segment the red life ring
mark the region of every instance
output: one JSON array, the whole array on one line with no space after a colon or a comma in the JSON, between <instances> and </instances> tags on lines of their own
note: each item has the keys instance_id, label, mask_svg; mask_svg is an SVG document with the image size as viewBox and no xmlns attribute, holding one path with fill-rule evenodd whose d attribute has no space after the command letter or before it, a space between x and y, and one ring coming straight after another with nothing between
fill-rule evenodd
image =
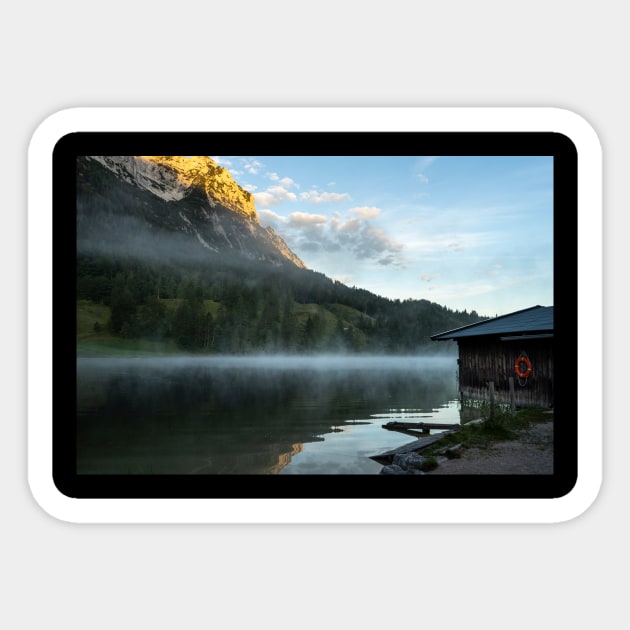
<instances>
[{"instance_id":1,"label":"red life ring","mask_svg":"<svg viewBox=\"0 0 630 630\"><path fill-rule=\"evenodd\" d=\"M524 355L520 355L517 359L514 365L515 372L518 377L523 379L529 377L532 373L532 365L528 357ZM524 363L525 369L522 368Z\"/></svg>"}]
</instances>

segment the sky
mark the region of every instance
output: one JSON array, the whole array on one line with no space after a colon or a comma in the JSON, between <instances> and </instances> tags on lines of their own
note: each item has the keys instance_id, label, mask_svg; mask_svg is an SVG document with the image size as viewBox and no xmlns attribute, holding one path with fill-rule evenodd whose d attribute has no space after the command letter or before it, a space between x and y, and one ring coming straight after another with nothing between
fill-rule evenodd
<instances>
[{"instance_id":1,"label":"sky","mask_svg":"<svg viewBox=\"0 0 630 630\"><path fill-rule=\"evenodd\" d=\"M253 194L261 225L272 226L307 267L350 286L355 286L392 299L425 299L455 310L477 311L479 315L492 317L539 305L553 305L553 156L331 156L209 156L228 169L238 184Z\"/></svg>"}]
</instances>

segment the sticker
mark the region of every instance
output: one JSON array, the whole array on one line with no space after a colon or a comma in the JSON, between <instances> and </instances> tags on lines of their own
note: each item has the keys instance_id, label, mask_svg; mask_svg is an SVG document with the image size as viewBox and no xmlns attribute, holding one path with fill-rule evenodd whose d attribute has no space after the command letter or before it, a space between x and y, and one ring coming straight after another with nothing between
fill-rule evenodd
<instances>
[{"instance_id":1,"label":"sticker","mask_svg":"<svg viewBox=\"0 0 630 630\"><path fill-rule=\"evenodd\" d=\"M576 113L552 108L77 108L54 113L37 128L29 148L29 357L28 478L35 501L54 518L77 523L509 523L562 522L579 516L595 501L601 482L601 150L595 131Z\"/></svg>"}]
</instances>

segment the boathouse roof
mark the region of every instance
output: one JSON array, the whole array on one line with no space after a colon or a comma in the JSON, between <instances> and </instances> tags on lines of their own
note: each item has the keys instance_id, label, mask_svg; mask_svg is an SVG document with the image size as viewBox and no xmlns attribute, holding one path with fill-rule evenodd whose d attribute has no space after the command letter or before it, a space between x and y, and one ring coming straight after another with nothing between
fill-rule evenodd
<instances>
[{"instance_id":1,"label":"boathouse roof","mask_svg":"<svg viewBox=\"0 0 630 630\"><path fill-rule=\"evenodd\" d=\"M552 337L554 328L554 306L537 306L482 321L431 336L431 340L453 340L483 336L499 336L505 340L516 339L525 337L530 338L536 337L541 338Z\"/></svg>"}]
</instances>

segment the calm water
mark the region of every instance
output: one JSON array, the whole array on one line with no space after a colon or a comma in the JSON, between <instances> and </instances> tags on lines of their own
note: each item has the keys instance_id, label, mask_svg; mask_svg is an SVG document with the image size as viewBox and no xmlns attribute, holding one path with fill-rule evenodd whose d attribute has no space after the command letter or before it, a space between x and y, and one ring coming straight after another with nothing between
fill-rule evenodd
<instances>
[{"instance_id":1,"label":"calm water","mask_svg":"<svg viewBox=\"0 0 630 630\"><path fill-rule=\"evenodd\" d=\"M381 428L388 421L459 423L455 358L365 357L214 357L210 358L126 359L79 359L77 390L77 470L79 474L378 474L382 466L368 457L412 441L414 437Z\"/></svg>"}]
</instances>

